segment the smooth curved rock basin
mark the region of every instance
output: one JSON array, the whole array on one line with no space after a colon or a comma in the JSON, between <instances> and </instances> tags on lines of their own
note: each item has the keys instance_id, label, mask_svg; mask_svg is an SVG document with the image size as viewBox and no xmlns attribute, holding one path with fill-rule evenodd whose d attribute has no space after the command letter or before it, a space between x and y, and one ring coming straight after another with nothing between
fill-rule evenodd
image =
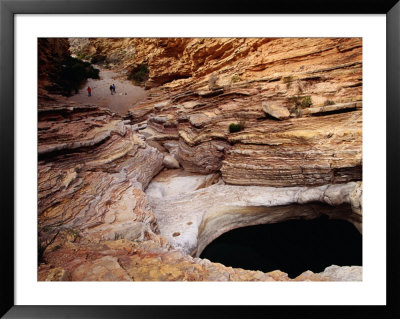
<instances>
[{"instance_id":1,"label":"smooth curved rock basin","mask_svg":"<svg viewBox=\"0 0 400 319\"><path fill-rule=\"evenodd\" d=\"M39 266L40 280L228 280L291 280L285 273L277 271L266 274L260 272L235 269L197 258L205 247L218 236L231 229L255 224L277 222L295 218L316 218L323 212L334 218L341 218L351 221L361 232L361 182L311 187L304 186L280 188L257 186L239 186L227 185L219 178L220 174L196 175L178 169L165 171L153 178L162 168L163 154L156 148L147 143L145 136L137 133L136 129L108 111L93 107L71 107L59 102L43 105L39 113L39 149L43 151L39 157L38 182L38 218L40 243L51 243L54 235L59 236L45 250L45 263ZM362 267L339 267L326 270L318 274L306 272L293 280L361 280ZM163 253L172 257L163 259ZM197 275L193 275L194 268L198 270ZM170 141L171 151L175 146Z\"/></svg>"},{"instance_id":2,"label":"smooth curved rock basin","mask_svg":"<svg viewBox=\"0 0 400 319\"><path fill-rule=\"evenodd\" d=\"M170 242L173 247L180 249L184 252L198 257L206 246L217 237L230 230L241 227L260 224L276 223L291 219L312 219L324 214L332 218L344 219L352 223L361 232L362 228L361 201L361 182L351 182L346 184L328 185L316 187L296 187L280 188L256 186L238 186L215 184L205 188L197 189L188 185L196 185L193 180L206 179L203 175L186 176L188 186L185 193L182 188L177 188L174 194L170 186L177 183L174 177L166 178L161 181L154 181L149 184L147 194L148 200L156 217L160 232Z\"/></svg>"}]
</instances>

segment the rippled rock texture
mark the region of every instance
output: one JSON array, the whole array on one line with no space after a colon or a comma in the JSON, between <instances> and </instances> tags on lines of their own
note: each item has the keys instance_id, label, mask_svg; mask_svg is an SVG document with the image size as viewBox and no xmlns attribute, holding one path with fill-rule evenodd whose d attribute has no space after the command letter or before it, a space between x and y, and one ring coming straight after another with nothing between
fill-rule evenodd
<instances>
[{"instance_id":1,"label":"rippled rock texture","mask_svg":"<svg viewBox=\"0 0 400 319\"><path fill-rule=\"evenodd\" d=\"M145 64L148 69L147 77L142 83L149 91L148 98L134 106L124 118L94 105L77 105L64 98L54 97L39 100L38 124L38 214L39 254L42 260L38 270L39 280L196 280L215 281L240 280L283 281L292 280L279 270L268 273L235 269L197 258L208 243L224 232L239 227L298 218L312 219L324 214L349 221L362 231L362 41L358 38L334 39L189 39L121 39L95 38L91 39L70 39L72 53L102 62L125 77ZM361 280L362 267L330 267L318 274L307 271L294 280L336 281ZM42 51L47 58L58 46L47 43Z\"/></svg>"},{"instance_id":2,"label":"rippled rock texture","mask_svg":"<svg viewBox=\"0 0 400 319\"><path fill-rule=\"evenodd\" d=\"M92 106L58 106L54 108L48 107L39 110L38 135L39 139L38 194L38 210L39 228L42 234L58 229L68 229L80 236L88 235L92 239L102 240L123 237L128 239L149 238L158 231L156 221L152 212L149 208L143 190L162 167L163 156L158 150L149 146L125 124L122 119L103 109Z\"/></svg>"},{"instance_id":3,"label":"rippled rock texture","mask_svg":"<svg viewBox=\"0 0 400 319\"><path fill-rule=\"evenodd\" d=\"M346 184L328 185L316 187L292 187L280 188L256 186L239 186L225 185L214 175L196 175L186 176L185 172L172 174L164 171L153 180L146 192L153 211L159 224L161 233L173 246L188 254L199 256L207 245L222 234L236 228L253 225L281 222L292 219L313 219L325 214L332 218L344 219L352 223L361 233L362 229L362 222L361 183L350 182Z\"/></svg>"},{"instance_id":4,"label":"rippled rock texture","mask_svg":"<svg viewBox=\"0 0 400 319\"><path fill-rule=\"evenodd\" d=\"M151 94L152 99L132 109L130 113L133 123L139 123L147 120L148 126L144 131L148 138L162 144L177 141L175 149L178 160L187 171L206 174L221 170L223 179L226 183L240 185L259 185L280 187L302 185L311 186L362 180L362 43L360 38L334 39L293 39L135 39L115 40L99 39L90 40L85 47L88 52L106 52L110 55L119 50L131 50L133 55L122 55L120 60L115 60L115 67L127 69L135 63L147 63L150 71L148 82L160 87ZM266 108L280 110L279 119L265 112ZM239 132L229 132L229 126L233 123L242 126ZM187 79L176 80L178 76Z\"/></svg>"},{"instance_id":5,"label":"rippled rock texture","mask_svg":"<svg viewBox=\"0 0 400 319\"><path fill-rule=\"evenodd\" d=\"M97 244L82 245L78 243L69 243L60 248L56 246L50 247L47 257L49 264L39 267L38 277L40 281L130 281L291 281L360 281L362 276L362 270L360 266L344 267L333 266L327 267L323 273L314 273L308 270L294 279L290 279L287 274L278 270L266 273L259 271L250 271L237 268L226 267L218 263L213 263L206 259L193 258L178 251L171 251L156 245L151 240L139 243L122 239L114 241L108 241Z\"/></svg>"}]
</instances>

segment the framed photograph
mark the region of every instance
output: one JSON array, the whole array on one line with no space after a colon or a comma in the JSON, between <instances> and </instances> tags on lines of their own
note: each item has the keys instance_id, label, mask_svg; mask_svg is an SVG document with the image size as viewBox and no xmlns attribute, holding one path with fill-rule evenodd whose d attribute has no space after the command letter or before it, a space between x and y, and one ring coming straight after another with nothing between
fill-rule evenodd
<instances>
[{"instance_id":1,"label":"framed photograph","mask_svg":"<svg viewBox=\"0 0 400 319\"><path fill-rule=\"evenodd\" d=\"M374 313L376 317L391 318L400 315L395 287L399 277L396 187L398 157L400 6L397 1L295 2L225 6L221 3L204 3L197 7L181 1L82 1L1 1L1 105L0 110L3 215L2 302L1 314L6 318L164 317L245 316L256 311L275 318L298 316L355 317Z\"/></svg>"}]
</instances>

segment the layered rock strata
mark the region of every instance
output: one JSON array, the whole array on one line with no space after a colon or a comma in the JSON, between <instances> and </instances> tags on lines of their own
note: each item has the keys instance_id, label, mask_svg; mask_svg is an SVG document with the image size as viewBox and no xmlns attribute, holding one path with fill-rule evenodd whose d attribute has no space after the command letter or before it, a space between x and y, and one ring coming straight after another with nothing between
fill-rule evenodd
<instances>
[{"instance_id":1,"label":"layered rock strata","mask_svg":"<svg viewBox=\"0 0 400 319\"><path fill-rule=\"evenodd\" d=\"M324 107L305 109L310 114L322 114L318 116L301 116L278 121L267 117L262 109L261 102L252 102L250 97L228 102L226 97L213 97L203 99L176 104L171 103L162 110L151 109L154 115L149 115L146 128L142 131L149 140L158 141L161 145L175 141L178 162L188 171L207 174L221 170L222 177L226 183L240 185L260 185L280 187L302 185L320 185L362 180L362 117L361 104L350 103L342 104L342 108ZM244 121L244 129L235 133L229 133L229 123L236 123ZM333 113L337 110L342 110L350 104L349 112ZM136 116L134 109L131 114L134 123ZM195 109L196 105L201 105L200 109ZM140 115L139 120L144 121Z\"/></svg>"},{"instance_id":2,"label":"layered rock strata","mask_svg":"<svg viewBox=\"0 0 400 319\"><path fill-rule=\"evenodd\" d=\"M108 111L94 106L73 106L69 105L48 106L39 109L38 140L39 163L38 168L38 215L40 235L44 236L60 229L67 229L81 237L89 236L91 240L111 240L120 236L128 239L149 238L158 232L156 220L148 204L143 191L154 175L158 173L162 167L163 156L158 150L147 145L141 137L134 133L129 125L125 125L122 119Z\"/></svg>"},{"instance_id":3,"label":"layered rock strata","mask_svg":"<svg viewBox=\"0 0 400 319\"><path fill-rule=\"evenodd\" d=\"M267 273L259 271L250 271L237 268L227 267L218 263L213 263L206 259L194 258L179 251L170 250L156 245L153 241L135 242L124 239L112 241L106 241L99 244L82 244L69 242L61 248L55 245L49 246L47 257L48 264L40 266L38 274L38 280L43 281L161 281L292 281L362 281L362 267L357 266L347 267L339 267L334 265L326 268L324 272L318 273L307 271L294 279L290 279L287 274L278 270Z\"/></svg>"},{"instance_id":4,"label":"layered rock strata","mask_svg":"<svg viewBox=\"0 0 400 319\"><path fill-rule=\"evenodd\" d=\"M278 82L281 77L286 77L285 85L291 86L293 92L297 90L297 80L306 78L320 89L335 88L335 92L331 91L326 92L329 97L359 94L362 42L361 38L207 38L93 38L87 39L70 39L72 53L83 55L88 58L101 57L110 67L125 71L129 71L141 64L147 65L149 69L148 87L156 87L174 81L173 85L188 84L205 85L201 81L209 82L204 77L214 73L217 78L216 84L222 85L243 80L261 81L257 83ZM339 87L346 89L337 95ZM340 73L346 77L337 78ZM335 76L332 82L330 74Z\"/></svg>"},{"instance_id":5,"label":"layered rock strata","mask_svg":"<svg viewBox=\"0 0 400 319\"><path fill-rule=\"evenodd\" d=\"M170 242L173 247L181 249L184 253L199 256L207 245L222 234L233 229L252 225L282 222L291 219L313 219L325 214L331 218L348 220L361 232L362 228L362 196L361 183L351 182L346 184L328 185L316 187L291 187L281 188L254 186L240 186L224 185L213 175L188 176L177 174L169 176L163 172L153 180L146 192L150 203L159 225L161 234Z\"/></svg>"},{"instance_id":6,"label":"layered rock strata","mask_svg":"<svg viewBox=\"0 0 400 319\"><path fill-rule=\"evenodd\" d=\"M151 241L145 241L141 243L134 242L123 239L113 241L106 241L99 244L82 245L78 243L69 243L61 248L54 246L50 247L47 257L49 264L41 266L38 275L40 281L130 281L292 281L360 281L362 277L362 270L360 266L345 267L331 266L326 268L324 272L318 273L307 271L294 279L290 279L287 274L278 270L267 273L259 271L251 271L238 268L227 267L218 263L213 263L206 259L193 258L178 251L171 251L156 245Z\"/></svg>"},{"instance_id":7,"label":"layered rock strata","mask_svg":"<svg viewBox=\"0 0 400 319\"><path fill-rule=\"evenodd\" d=\"M232 268L197 258L206 245L222 233L241 226L278 222L295 218L312 219L322 214L351 221L361 232L362 212L362 43L360 38L334 39L153 39L74 39L71 52L84 54L87 59L95 58L125 76L143 64L149 68L148 80L143 85L149 89L148 97L129 111L125 118L93 105L77 105L64 98L42 94L39 102L38 145L38 231L44 262L38 268L39 280L202 280L208 281L244 280L271 281L292 280L279 270L265 273ZM344 267L330 266L320 275L307 271L293 280L361 280L362 267ZM240 130L232 133L229 126L234 123Z\"/></svg>"},{"instance_id":8,"label":"layered rock strata","mask_svg":"<svg viewBox=\"0 0 400 319\"><path fill-rule=\"evenodd\" d=\"M186 171L207 174L221 170L223 180L228 184L283 187L300 185L309 186L362 180L362 42L360 38L322 39L311 38L299 39L217 39L188 38L180 39L90 39L78 49L89 54L104 54L108 57L119 55L118 59L109 60L111 67L127 71L139 64L147 64L150 74L146 85L153 88L149 99L129 111L132 123L148 123L142 134L162 145L176 140L178 146L174 149L177 159ZM229 126L233 123L243 124L240 132L230 133ZM265 111L267 109L281 110L278 118ZM116 54L125 51L131 54Z\"/></svg>"},{"instance_id":9,"label":"layered rock strata","mask_svg":"<svg viewBox=\"0 0 400 319\"><path fill-rule=\"evenodd\" d=\"M54 108L51 103L39 109L39 194L38 203L39 239L43 243L56 236L46 249L44 255L46 262L39 267L39 280L210 280L254 280L271 281L290 280L285 273L277 271L265 274L261 272L235 269L192 257L186 253L198 254L210 241L221 233L233 228L252 224L278 221L293 218L314 218L325 212L335 218L345 218L356 224L360 222L360 213L353 215L360 207L360 186L356 183L311 189L305 188L279 189L222 185L218 174L193 176L182 170L164 171L150 184L146 195L143 191L153 177L162 167L163 155L156 149L146 144L142 135L131 130L131 126L109 111L92 106L67 106L60 104ZM338 272L315 274L307 272L294 280L344 280L350 276L351 280L361 280L361 267L351 267L340 277L333 275ZM319 201L343 208L338 210L327 208L321 210L314 207L291 209L289 204ZM344 203L350 204L354 210L339 205ZM273 210L268 210L268 205L275 206Z\"/></svg>"}]
</instances>

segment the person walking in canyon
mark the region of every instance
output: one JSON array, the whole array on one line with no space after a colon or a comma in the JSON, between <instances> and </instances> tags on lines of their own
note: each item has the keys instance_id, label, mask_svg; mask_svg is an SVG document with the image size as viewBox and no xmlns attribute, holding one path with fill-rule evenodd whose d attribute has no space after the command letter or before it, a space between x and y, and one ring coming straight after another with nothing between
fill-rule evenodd
<instances>
[{"instance_id":1,"label":"person walking in canyon","mask_svg":"<svg viewBox=\"0 0 400 319\"><path fill-rule=\"evenodd\" d=\"M113 94L114 93L116 93L115 85L113 82L112 87Z\"/></svg>"},{"instance_id":2,"label":"person walking in canyon","mask_svg":"<svg viewBox=\"0 0 400 319\"><path fill-rule=\"evenodd\" d=\"M91 96L91 92L92 90L90 86L88 86L87 90L89 98Z\"/></svg>"},{"instance_id":3,"label":"person walking in canyon","mask_svg":"<svg viewBox=\"0 0 400 319\"><path fill-rule=\"evenodd\" d=\"M109 87L111 95L113 95L113 85L109 85L111 86Z\"/></svg>"}]
</instances>

